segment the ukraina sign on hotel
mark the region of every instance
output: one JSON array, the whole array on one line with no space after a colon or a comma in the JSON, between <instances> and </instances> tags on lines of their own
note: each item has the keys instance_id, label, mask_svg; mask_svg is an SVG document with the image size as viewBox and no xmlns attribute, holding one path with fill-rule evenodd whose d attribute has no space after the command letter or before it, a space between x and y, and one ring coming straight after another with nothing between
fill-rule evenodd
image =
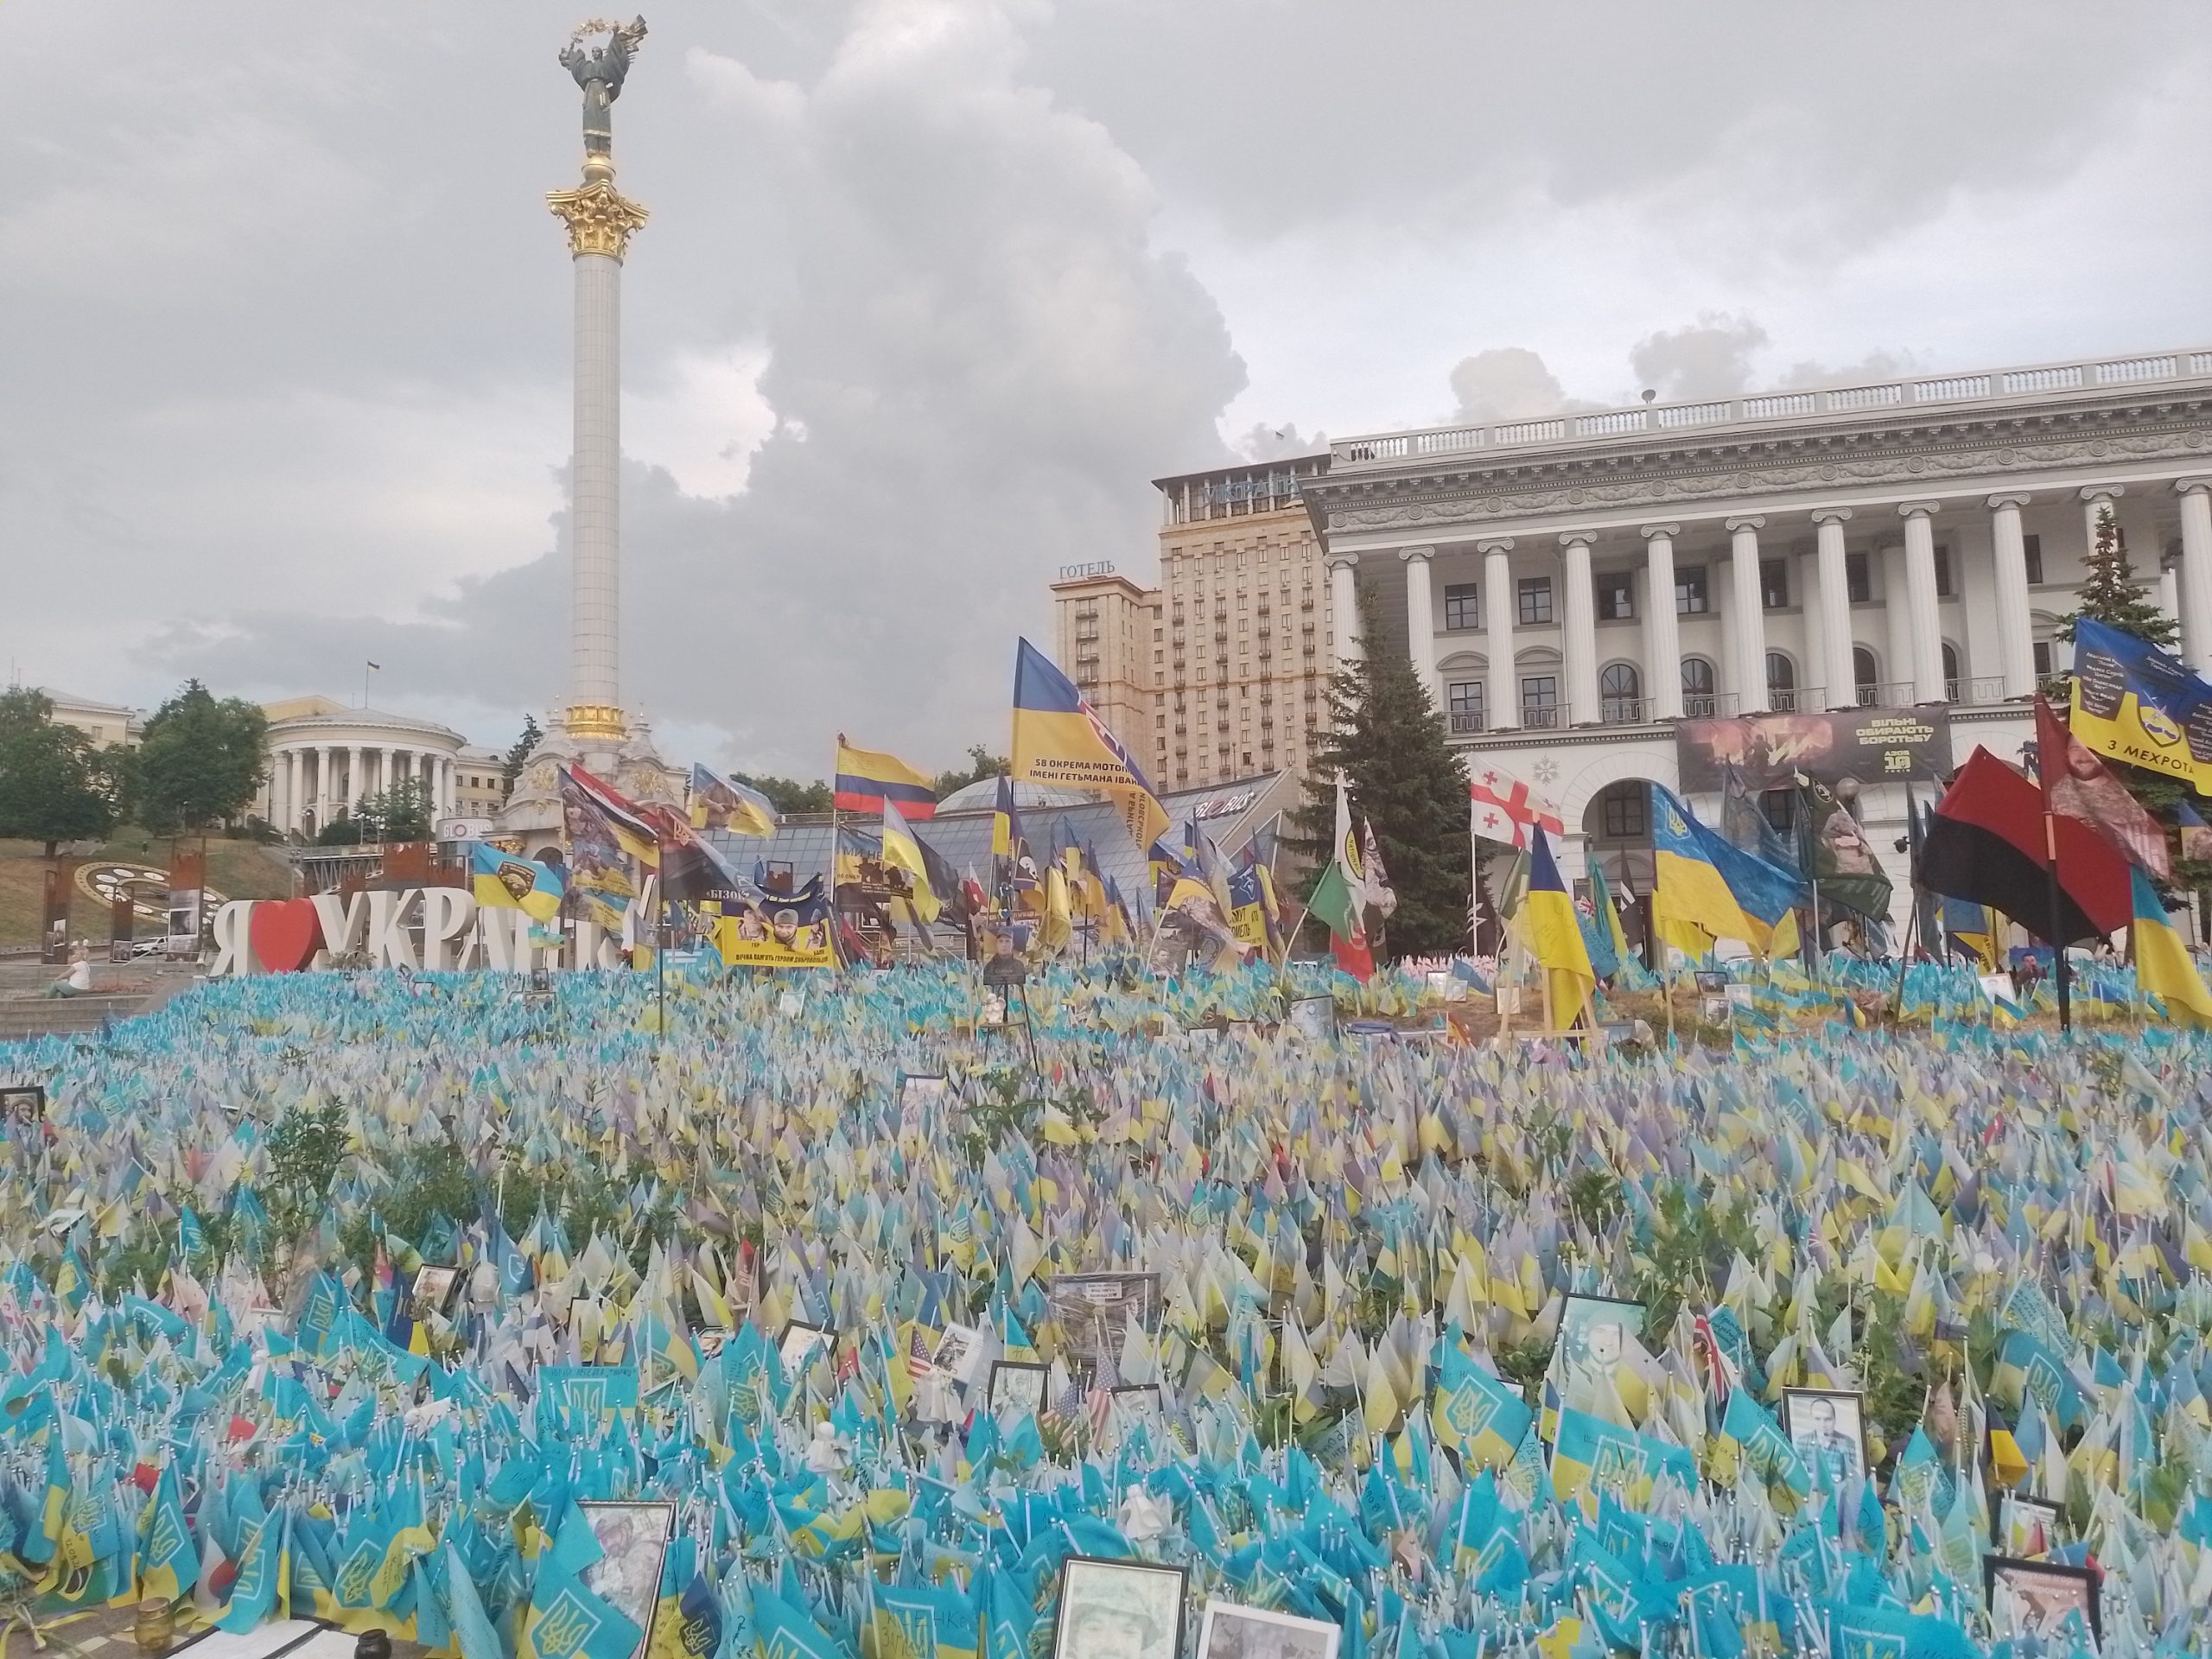
<instances>
[{"instance_id":1,"label":"ukraina sign on hotel","mask_svg":"<svg viewBox=\"0 0 2212 1659\"><path fill-rule=\"evenodd\" d=\"M1954 769L1948 710L1939 705L1898 709L1860 709L1830 713L1771 714L1731 719L1685 720L1676 725L1680 787L1685 793L1721 791L1728 767L1733 766L1749 792L1789 785L1798 772L1834 788L1847 779L1866 785L1908 780L1936 781Z\"/></svg>"},{"instance_id":2,"label":"ukraina sign on hotel","mask_svg":"<svg viewBox=\"0 0 2212 1659\"><path fill-rule=\"evenodd\" d=\"M371 967L436 971L483 969L523 973L555 963L563 952L537 937L531 916L518 909L480 906L471 892L449 887L320 896L284 900L234 900L220 906L213 922L217 952L209 974L218 977L327 968L334 958L365 959ZM614 969L625 966L620 941L590 922L578 922L569 954L570 966Z\"/></svg>"}]
</instances>

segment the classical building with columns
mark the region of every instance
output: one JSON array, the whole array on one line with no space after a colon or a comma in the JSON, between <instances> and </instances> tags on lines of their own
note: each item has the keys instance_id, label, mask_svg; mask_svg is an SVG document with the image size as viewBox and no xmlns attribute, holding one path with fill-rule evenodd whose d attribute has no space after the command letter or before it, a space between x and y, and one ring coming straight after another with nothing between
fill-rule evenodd
<instances>
[{"instance_id":1,"label":"classical building with columns","mask_svg":"<svg viewBox=\"0 0 2212 1659\"><path fill-rule=\"evenodd\" d=\"M458 816L486 792L473 786L486 769L477 762L490 752L469 749L460 734L430 722L316 696L266 704L268 770L257 811L279 831L308 839L340 816L352 816L362 799L386 791L400 782L420 779L430 789L434 817ZM461 781L465 764L472 785L466 790Z\"/></svg>"},{"instance_id":2,"label":"classical building with columns","mask_svg":"<svg viewBox=\"0 0 2212 1659\"><path fill-rule=\"evenodd\" d=\"M2065 665L2055 631L2074 603L2101 509L2110 507L2136 569L2183 625L2183 654L2202 672L2212 664L2212 351L2181 351L1820 387L1345 439L1300 487L1329 569L1333 654L1378 649L1409 656L1471 762L1485 757L1529 781L1562 810L1568 873L1580 877L1593 856L1639 893L1650 880L1645 781L1677 785L1674 722L1683 717L1944 704L1956 764L1978 744L2016 762L2033 728L2028 701L2039 678ZM1904 822L1904 788L1868 785L1860 813L1883 855ZM1374 602L1377 638L1355 638L1361 589Z\"/></svg>"}]
</instances>

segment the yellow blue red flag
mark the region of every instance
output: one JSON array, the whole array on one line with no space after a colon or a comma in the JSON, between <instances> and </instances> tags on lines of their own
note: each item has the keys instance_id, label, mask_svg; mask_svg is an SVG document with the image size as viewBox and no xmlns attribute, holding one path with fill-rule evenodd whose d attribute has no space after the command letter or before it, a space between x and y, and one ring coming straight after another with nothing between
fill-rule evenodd
<instances>
[{"instance_id":1,"label":"yellow blue red flag","mask_svg":"<svg viewBox=\"0 0 2212 1659\"><path fill-rule=\"evenodd\" d=\"M910 822L926 821L934 816L937 802L932 780L887 753L862 750L851 746L842 733L838 738L833 804L839 811L869 813L879 811L887 801L896 803L904 818Z\"/></svg>"}]
</instances>

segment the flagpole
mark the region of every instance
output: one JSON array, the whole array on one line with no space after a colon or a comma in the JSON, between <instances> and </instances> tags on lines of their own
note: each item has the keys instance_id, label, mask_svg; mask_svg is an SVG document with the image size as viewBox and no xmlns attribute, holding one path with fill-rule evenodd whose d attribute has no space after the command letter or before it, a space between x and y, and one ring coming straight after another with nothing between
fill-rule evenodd
<instances>
[{"instance_id":1,"label":"flagpole","mask_svg":"<svg viewBox=\"0 0 2212 1659\"><path fill-rule=\"evenodd\" d=\"M2049 767L2055 762L2063 765L2066 758L2063 753L2055 757L2042 754L2038 747L2037 779L2042 798L2046 857L2045 868L2050 938L2054 957L2054 982L2061 1033L2070 1033L2070 971L2063 935L2062 889L2059 878L2056 819L2050 796ZM2036 701L2039 709L2047 707L2039 695Z\"/></svg>"}]
</instances>

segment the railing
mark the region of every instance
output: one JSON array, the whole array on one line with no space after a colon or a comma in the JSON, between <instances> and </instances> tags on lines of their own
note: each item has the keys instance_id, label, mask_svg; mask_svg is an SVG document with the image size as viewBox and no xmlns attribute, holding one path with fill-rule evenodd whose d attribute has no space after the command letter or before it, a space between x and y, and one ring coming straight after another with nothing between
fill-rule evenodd
<instances>
[{"instance_id":1,"label":"railing","mask_svg":"<svg viewBox=\"0 0 2212 1659\"><path fill-rule=\"evenodd\" d=\"M1601 698L1599 717L1600 724L1613 725L1649 723L1653 717L1654 700L1621 696L1608 696Z\"/></svg>"},{"instance_id":2,"label":"railing","mask_svg":"<svg viewBox=\"0 0 2212 1659\"><path fill-rule=\"evenodd\" d=\"M2116 359L2038 365L1677 404L1654 404L1573 416L1425 429L1350 438L1332 444L1333 465L1383 464L1428 456L1782 420L1800 420L1891 406L1972 404L2024 396L2212 377L2212 350L2189 350Z\"/></svg>"},{"instance_id":3,"label":"railing","mask_svg":"<svg viewBox=\"0 0 2212 1659\"><path fill-rule=\"evenodd\" d=\"M1524 704L1521 710L1521 725L1526 728L1554 729L1566 725L1566 710L1558 705L1536 705Z\"/></svg>"},{"instance_id":4,"label":"railing","mask_svg":"<svg viewBox=\"0 0 2212 1659\"><path fill-rule=\"evenodd\" d=\"M1455 735L1478 734L1485 730L1485 718L1480 711L1450 711L1448 717L1450 732Z\"/></svg>"}]
</instances>

